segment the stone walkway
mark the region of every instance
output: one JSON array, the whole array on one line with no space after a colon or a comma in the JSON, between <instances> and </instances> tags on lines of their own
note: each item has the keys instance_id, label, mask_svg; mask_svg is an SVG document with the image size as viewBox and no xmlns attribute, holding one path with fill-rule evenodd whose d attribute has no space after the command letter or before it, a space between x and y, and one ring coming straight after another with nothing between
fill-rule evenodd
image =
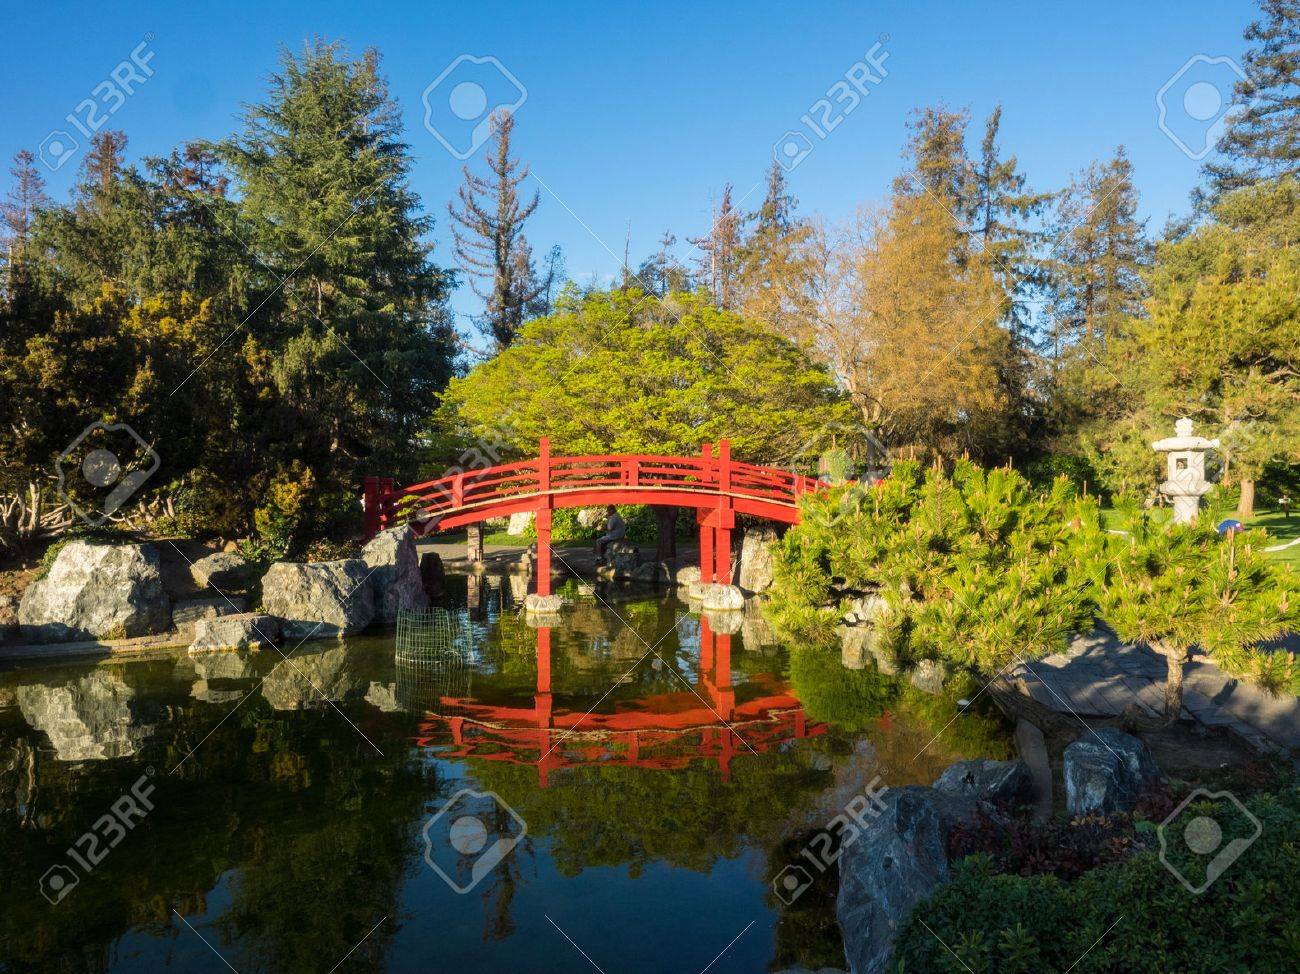
<instances>
[{"instance_id":1,"label":"stone walkway","mask_svg":"<svg viewBox=\"0 0 1300 974\"><path fill-rule=\"evenodd\" d=\"M1133 702L1154 715L1163 710L1163 690L1166 668L1163 658L1146 649L1120 643L1112 633L1101 630L1073 639L1068 651L1015 667L1011 675L1021 680L1037 702L1060 713L1074 712L1081 717L1118 717ZM1289 695L1275 696L1226 674L1202 656L1187 666L1184 695L1184 715L1207 726L1226 726L1260 750L1287 753L1300 748L1300 700Z\"/></svg>"}]
</instances>

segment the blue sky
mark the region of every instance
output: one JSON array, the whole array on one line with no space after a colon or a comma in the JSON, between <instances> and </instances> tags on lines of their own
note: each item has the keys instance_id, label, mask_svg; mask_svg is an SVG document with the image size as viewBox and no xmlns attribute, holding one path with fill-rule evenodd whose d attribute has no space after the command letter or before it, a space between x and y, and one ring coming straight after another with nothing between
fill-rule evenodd
<instances>
[{"instance_id":1,"label":"blue sky","mask_svg":"<svg viewBox=\"0 0 1300 974\"><path fill-rule=\"evenodd\" d=\"M658 4L538 3L346 3L285 0L262 4L6 3L0 49L0 78L8 95L0 135L0 156L38 146L51 130L71 128L65 119L146 37L153 73L114 113L109 124L128 132L131 157L165 152L187 138L217 138L234 129L241 104L261 97L281 43L297 48L312 34L344 39L354 51L375 45L403 111L417 162L412 184L436 219L437 256L450 263L445 206L460 180L460 163L424 127L423 91L460 55L496 58L527 92L518 113L517 148L547 187L528 235L539 253L557 242L564 249L570 275L583 281L617 272L628 233L634 261L652 251L667 227L683 241L705 229L711 204L728 181L751 207L776 142L788 131L802 132L813 149L790 174L803 210L836 219L884 197L898 169L906 119L913 108L942 101L983 118L999 101L1004 108L1003 146L1017 155L1036 188L1058 189L1073 172L1124 143L1133 159L1145 214L1157 230L1171 213L1182 213L1200 168L1158 126L1156 95L1191 57L1241 57L1243 29L1257 11L1245 0L1059 3L926 2ZM800 120L879 40L888 55L883 79L822 139ZM1230 80L1229 67L1202 59L1169 90L1170 124L1193 148L1202 122L1190 116ZM491 65L463 61L447 80L481 84L489 99L512 97L512 83ZM64 199L80 154L47 178L52 196ZM445 84L430 97L445 116L449 94ZM465 291L454 300L458 309L472 311L476 301Z\"/></svg>"}]
</instances>

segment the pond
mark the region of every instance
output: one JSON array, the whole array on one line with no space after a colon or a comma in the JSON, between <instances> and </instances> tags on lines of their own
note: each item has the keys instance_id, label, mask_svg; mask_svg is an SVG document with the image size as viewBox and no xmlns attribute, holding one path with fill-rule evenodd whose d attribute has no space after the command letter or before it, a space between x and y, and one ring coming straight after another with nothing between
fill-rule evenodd
<instances>
[{"instance_id":1,"label":"pond","mask_svg":"<svg viewBox=\"0 0 1300 974\"><path fill-rule=\"evenodd\" d=\"M844 963L833 911L835 873L809 852L809 840L863 788L928 782L959 757L1008 755L1007 728L989 712L959 712L954 697L928 697L895 677L841 667L837 650L778 646L760 615L751 612L735 635L720 635L668 592L570 584L571 605L554 628L533 628L520 616L510 578L453 579L451 618L411 620L402 631L251 653L173 654L132 662L50 666L0 671L0 970L476 971L749 972ZM806 880L773 886L794 865Z\"/></svg>"}]
</instances>

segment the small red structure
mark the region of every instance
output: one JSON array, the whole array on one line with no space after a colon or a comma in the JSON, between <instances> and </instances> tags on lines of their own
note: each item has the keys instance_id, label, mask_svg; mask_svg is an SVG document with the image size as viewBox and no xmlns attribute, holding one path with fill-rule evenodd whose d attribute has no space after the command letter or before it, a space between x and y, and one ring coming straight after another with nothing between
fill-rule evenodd
<instances>
[{"instance_id":1,"label":"small red structure","mask_svg":"<svg viewBox=\"0 0 1300 974\"><path fill-rule=\"evenodd\" d=\"M448 530L519 512L535 513L537 536L537 594L550 594L551 562L551 513L554 509L622 504L643 504L695 508L700 532L701 581L731 583L731 536L737 512L785 524L799 523L798 499L801 494L824 489L823 482L785 470L733 461L728 440L703 445L700 456L611 455L552 457L548 439L540 440L538 458L463 472L398 489L391 478L370 477L365 480L365 538L397 523L415 522L422 533Z\"/></svg>"}]
</instances>

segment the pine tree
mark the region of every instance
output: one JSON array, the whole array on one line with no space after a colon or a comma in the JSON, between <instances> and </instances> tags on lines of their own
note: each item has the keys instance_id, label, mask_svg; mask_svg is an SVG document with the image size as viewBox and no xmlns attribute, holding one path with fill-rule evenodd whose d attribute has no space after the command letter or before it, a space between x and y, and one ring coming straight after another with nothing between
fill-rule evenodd
<instances>
[{"instance_id":1,"label":"pine tree","mask_svg":"<svg viewBox=\"0 0 1300 974\"><path fill-rule=\"evenodd\" d=\"M284 51L267 99L247 109L243 133L221 145L220 153L230 166L241 206L241 236L256 258L252 318L247 322L254 344L244 355L265 371L282 409L273 422L283 423L290 456L315 470L319 490L353 489L360 471L401 463L430 400L445 383L451 370L451 339L443 308L449 277L430 261L424 235L431 225L407 183L412 160L402 136L400 116L372 50L352 60L339 44L316 40L297 56Z\"/></svg>"},{"instance_id":2,"label":"pine tree","mask_svg":"<svg viewBox=\"0 0 1300 974\"><path fill-rule=\"evenodd\" d=\"M738 300L737 291L741 244L742 216L732 203L732 186L729 182L724 187L720 203L714 213L709 232L705 237L691 238L690 242L703 251L699 261L700 273L707 284L715 306L723 310L735 310Z\"/></svg>"},{"instance_id":3,"label":"pine tree","mask_svg":"<svg viewBox=\"0 0 1300 974\"><path fill-rule=\"evenodd\" d=\"M694 285L689 268L680 262L673 252L678 239L671 231L665 230L656 253L642 262L635 275L651 293L658 297L663 297L669 293L689 291Z\"/></svg>"},{"instance_id":4,"label":"pine tree","mask_svg":"<svg viewBox=\"0 0 1300 974\"><path fill-rule=\"evenodd\" d=\"M1145 220L1138 220L1138 193L1133 181L1132 165L1122 145L1108 162L1090 164L1059 197L1057 208L1057 243L1054 250L1051 320L1044 344L1056 372L1095 364L1104 353L1108 342L1121 333L1129 320L1141 314L1146 290L1142 275L1151 262L1152 248L1145 234Z\"/></svg>"},{"instance_id":5,"label":"pine tree","mask_svg":"<svg viewBox=\"0 0 1300 974\"><path fill-rule=\"evenodd\" d=\"M1204 167L1210 184L1207 195L1212 203L1229 191L1260 181L1290 175L1300 175L1300 41L1300 0L1259 0L1263 16L1246 28L1245 39L1252 44L1245 55L1243 67L1248 79L1237 83L1235 94L1236 109L1229 115L1227 128L1217 147L1220 157Z\"/></svg>"},{"instance_id":6,"label":"pine tree","mask_svg":"<svg viewBox=\"0 0 1300 974\"><path fill-rule=\"evenodd\" d=\"M27 245L38 210L48 203L48 198L44 191L44 179L36 168L34 153L24 149L16 153L10 171L13 183L3 202L0 202L0 224L4 227L1 241L5 246L6 290L11 292L21 275Z\"/></svg>"},{"instance_id":7,"label":"pine tree","mask_svg":"<svg viewBox=\"0 0 1300 974\"><path fill-rule=\"evenodd\" d=\"M964 223L970 209L973 174L965 143L970 117L967 111L952 111L941 105L916 110L908 124L909 135L903 154L910 164L903 174L895 179L894 193L912 196L932 194L936 201L945 206L958 223Z\"/></svg>"},{"instance_id":8,"label":"pine tree","mask_svg":"<svg viewBox=\"0 0 1300 974\"><path fill-rule=\"evenodd\" d=\"M1171 724L1181 716L1185 668L1195 649L1208 655L1227 672L1275 690L1300 691L1300 671L1289 653L1259 649L1259 645L1300 627L1300 591L1295 574L1262 551L1267 537L1260 531L1220 539L1212 528L1193 526L1156 527L1147 512L1133 515L1127 535L1111 536L1111 564L1099 598L1102 617L1121 639L1145 645L1166 659L1165 720Z\"/></svg>"},{"instance_id":9,"label":"pine tree","mask_svg":"<svg viewBox=\"0 0 1300 974\"><path fill-rule=\"evenodd\" d=\"M510 344L536 301L547 289L547 284L537 279L532 265L531 250L523 234L524 224L540 204L537 191L528 202L521 201L519 187L529 175L529 168L510 155L514 120L512 113L498 112L493 118L493 140L486 157L491 176L481 178L464 166L464 181L458 191L459 209L448 204L459 265L470 277L475 293L486 302L484 329L502 349ZM476 280L491 282L481 286Z\"/></svg>"},{"instance_id":10,"label":"pine tree","mask_svg":"<svg viewBox=\"0 0 1300 974\"><path fill-rule=\"evenodd\" d=\"M760 207L746 218L753 227L740 247L738 272L741 307L746 315L766 323L789 337L801 330L798 323L789 319L805 317L813 269L809 245L813 227L797 218L797 201L787 188L784 168L774 161L769 171L767 189Z\"/></svg>"},{"instance_id":11,"label":"pine tree","mask_svg":"<svg viewBox=\"0 0 1300 974\"><path fill-rule=\"evenodd\" d=\"M125 152L128 142L127 136L122 131L104 130L93 135L82 166L81 182L93 194L100 194L95 198L100 198L109 191L123 169Z\"/></svg>"}]
</instances>

